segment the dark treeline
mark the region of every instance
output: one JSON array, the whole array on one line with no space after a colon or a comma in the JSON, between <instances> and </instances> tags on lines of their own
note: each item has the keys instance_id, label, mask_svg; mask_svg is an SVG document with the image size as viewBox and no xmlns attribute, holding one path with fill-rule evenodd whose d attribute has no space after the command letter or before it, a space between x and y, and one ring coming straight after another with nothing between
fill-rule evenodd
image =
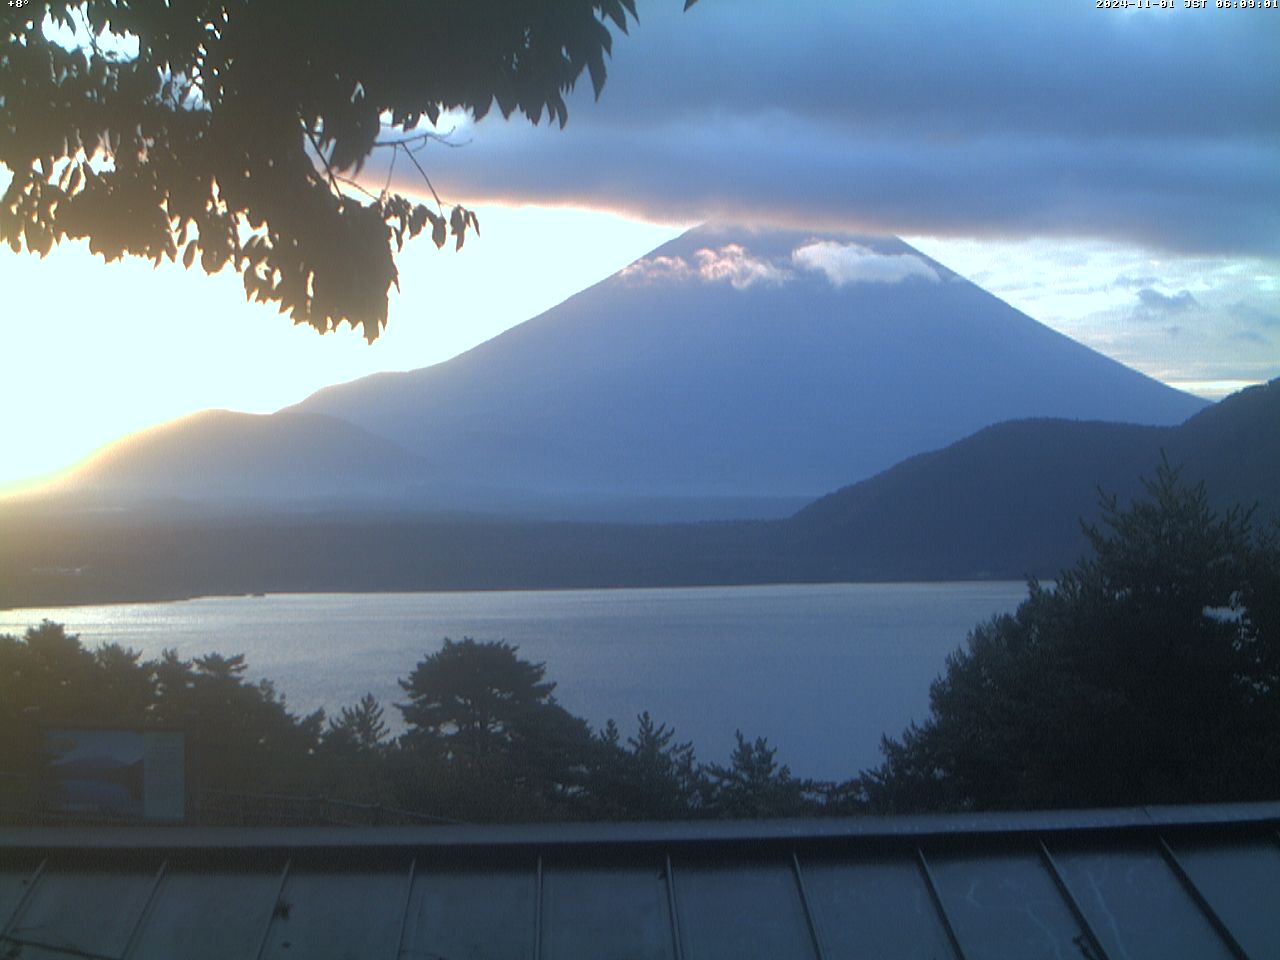
<instances>
[{"instance_id":1,"label":"dark treeline","mask_svg":"<svg viewBox=\"0 0 1280 960\"><path fill-rule=\"evenodd\" d=\"M1101 524L1085 528L1093 553L1061 574L1052 591L1033 582L1017 612L977 626L931 687L931 716L883 745L884 762L839 785L796 779L765 740L741 736L727 765L699 763L693 746L645 713L628 734L611 722L598 731L557 704L545 666L522 660L506 642L445 641L401 681L403 734L391 737L385 705L368 696L334 714L293 715L270 682L249 683L244 658L215 654L184 661L171 652L153 661L115 645L89 649L48 621L18 637L0 637L0 767L3 807L29 814L40 811L42 729L50 727L152 727L185 731L192 817L212 823L228 816L225 797L328 797L379 811L401 811L465 821L791 816L857 812L1120 805L1280 798L1280 550L1274 530L1258 528L1246 511L1214 512L1203 486L1187 486L1166 463L1146 485L1146 495L1125 507L1104 499ZM235 807L237 817L253 819L252 804Z\"/></svg>"},{"instance_id":2,"label":"dark treeline","mask_svg":"<svg viewBox=\"0 0 1280 960\"><path fill-rule=\"evenodd\" d=\"M42 729L114 727L184 730L191 818L213 823L231 814L251 820L265 812L306 820L315 796L385 810L388 818L410 813L463 821L770 816L802 815L837 807L834 787L794 778L765 740L741 736L728 765L698 763L691 744L679 742L671 729L642 713L633 735L624 736L612 721L598 732L557 704L543 665L525 661L508 643L448 640L402 680L404 733L392 738L383 705L370 695L327 718L323 712L294 716L270 681L248 682L244 657L214 654L183 661L170 651L157 660L143 661L137 652L108 644L91 651L60 625L46 621L19 638L0 637L0 771L7 776L9 813L42 810Z\"/></svg>"}]
</instances>

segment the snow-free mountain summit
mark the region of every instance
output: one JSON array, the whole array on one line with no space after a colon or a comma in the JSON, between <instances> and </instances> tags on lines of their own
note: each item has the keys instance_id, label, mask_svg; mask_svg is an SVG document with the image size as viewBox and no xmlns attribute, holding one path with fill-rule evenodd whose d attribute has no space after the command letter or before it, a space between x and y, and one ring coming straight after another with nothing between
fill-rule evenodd
<instances>
[{"instance_id":1,"label":"snow-free mountain summit","mask_svg":"<svg viewBox=\"0 0 1280 960\"><path fill-rule=\"evenodd\" d=\"M997 421L1034 416L1169 425L1179 423L1205 405L1043 326L899 240L706 226L687 233L547 312L449 361L408 373L380 374L317 392L296 408L341 419L394 443L431 464L430 506L583 515L715 516L779 514L815 496L873 475L914 454L944 446Z\"/></svg>"}]
</instances>

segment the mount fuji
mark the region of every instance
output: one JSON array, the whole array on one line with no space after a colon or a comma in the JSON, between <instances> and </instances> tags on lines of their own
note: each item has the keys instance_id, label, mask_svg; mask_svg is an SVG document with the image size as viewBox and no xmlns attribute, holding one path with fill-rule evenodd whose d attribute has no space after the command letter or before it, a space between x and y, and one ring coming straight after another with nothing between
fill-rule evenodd
<instances>
[{"instance_id":1,"label":"mount fuji","mask_svg":"<svg viewBox=\"0 0 1280 960\"><path fill-rule=\"evenodd\" d=\"M433 505L542 515L665 518L780 515L825 492L877 474L909 456L945 446L1000 420L1042 417L1168 425L1180 423L1205 405L1053 331L897 239L707 227L692 230L558 306L447 362L410 372L381 374L322 390L294 409L340 419L393 443L431 464Z\"/></svg>"},{"instance_id":2,"label":"mount fuji","mask_svg":"<svg viewBox=\"0 0 1280 960\"><path fill-rule=\"evenodd\" d=\"M74 471L64 488L108 497L298 507L463 512L547 519L688 520L785 517L823 494L871 477L916 454L939 449L1000 421L1042 417L1172 426L1206 405L1053 331L897 239L706 226L690 231L563 303L448 361L406 373L384 373L325 389L272 416L204 413L165 425L109 448Z\"/></svg>"}]
</instances>

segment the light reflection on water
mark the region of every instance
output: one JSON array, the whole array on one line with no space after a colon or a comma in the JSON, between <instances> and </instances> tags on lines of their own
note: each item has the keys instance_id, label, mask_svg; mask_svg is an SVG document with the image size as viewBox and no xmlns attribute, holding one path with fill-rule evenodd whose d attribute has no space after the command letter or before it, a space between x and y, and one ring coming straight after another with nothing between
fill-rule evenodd
<instances>
[{"instance_id":1,"label":"light reflection on water","mask_svg":"<svg viewBox=\"0 0 1280 960\"><path fill-rule=\"evenodd\" d=\"M694 741L700 760L724 760L732 747L734 730L768 738L797 775L844 780L878 761L881 733L895 734L927 712L929 684L973 626L1000 612L1011 612L1027 593L1023 582L856 584L626 590L284 595L200 599L176 602L0 611L0 633L18 633L45 618L63 623L89 646L115 642L154 658L167 647L185 658L209 652L246 654L251 677L272 679L294 711L335 710L371 690L397 721L398 677L406 677L423 654L438 649L443 637L508 640L528 659L545 662L561 704L598 727L612 716L628 734L641 709L674 726L680 739Z\"/></svg>"}]
</instances>

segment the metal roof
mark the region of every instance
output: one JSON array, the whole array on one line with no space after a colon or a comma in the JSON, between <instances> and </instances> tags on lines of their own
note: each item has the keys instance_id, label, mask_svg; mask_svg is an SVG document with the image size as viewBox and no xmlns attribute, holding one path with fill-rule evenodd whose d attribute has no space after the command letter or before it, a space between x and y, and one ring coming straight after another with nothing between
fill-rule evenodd
<instances>
[{"instance_id":1,"label":"metal roof","mask_svg":"<svg viewBox=\"0 0 1280 960\"><path fill-rule=\"evenodd\" d=\"M791 960L1069 958L1077 960L1280 957L1280 803L1194 807L786 821L340 829L128 827L100 828L9 828L0 830L0 957L26 960L175 958L457 960Z\"/></svg>"}]
</instances>

